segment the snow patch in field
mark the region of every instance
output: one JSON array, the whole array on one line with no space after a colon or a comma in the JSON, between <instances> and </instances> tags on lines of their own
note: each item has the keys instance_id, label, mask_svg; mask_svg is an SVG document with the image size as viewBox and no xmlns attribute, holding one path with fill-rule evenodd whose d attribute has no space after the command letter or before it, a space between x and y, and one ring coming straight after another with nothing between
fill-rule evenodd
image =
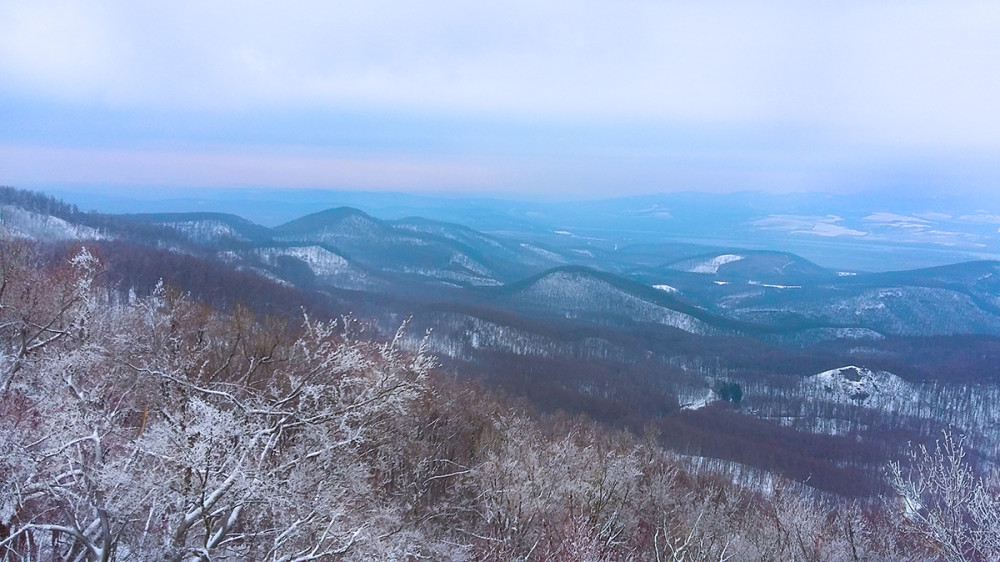
<instances>
[{"instance_id":1,"label":"snow patch in field","mask_svg":"<svg viewBox=\"0 0 1000 562\"><path fill-rule=\"evenodd\" d=\"M784 215L772 215L751 222L750 224L762 230L788 232L792 234L807 234L825 237L852 236L859 237L868 235L868 233L846 227L841 224L845 219L835 215L818 216Z\"/></svg>"},{"instance_id":2,"label":"snow patch in field","mask_svg":"<svg viewBox=\"0 0 1000 562\"><path fill-rule=\"evenodd\" d=\"M765 287L769 288L786 289L799 289L803 287L797 285L782 285L761 283L756 281L748 281L748 284L751 285Z\"/></svg>"},{"instance_id":3,"label":"snow patch in field","mask_svg":"<svg viewBox=\"0 0 1000 562\"><path fill-rule=\"evenodd\" d=\"M707 406L718 399L714 391L710 389L705 389L704 393L684 396L677 396L682 410L697 410Z\"/></svg>"},{"instance_id":4,"label":"snow patch in field","mask_svg":"<svg viewBox=\"0 0 1000 562\"><path fill-rule=\"evenodd\" d=\"M902 228L914 228L921 229L926 228L929 223L926 219L885 212L878 212L865 216L863 220L881 225Z\"/></svg>"}]
</instances>

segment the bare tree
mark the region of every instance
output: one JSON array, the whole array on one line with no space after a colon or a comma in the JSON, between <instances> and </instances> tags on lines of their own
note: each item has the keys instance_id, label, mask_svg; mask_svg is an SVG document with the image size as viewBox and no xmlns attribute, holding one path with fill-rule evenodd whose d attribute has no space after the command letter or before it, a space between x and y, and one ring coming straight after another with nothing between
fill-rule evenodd
<instances>
[{"instance_id":1,"label":"bare tree","mask_svg":"<svg viewBox=\"0 0 1000 562\"><path fill-rule=\"evenodd\" d=\"M410 355L399 350L402 333L382 344L354 337L350 322L318 322L306 316L296 334L274 336L273 329L237 315L223 316L160 287L151 297L125 305L99 304L86 254L72 260L72 289L46 325L33 320L21 325L38 327L30 362L16 360L5 365L7 388L0 401L0 555L67 560L205 560L228 556L268 560L311 560L379 553L406 552L405 540L392 543L388 528L397 524L398 512L371 497L380 493L371 477L387 453L375 444L404 438L384 435L406 417L432 361L421 352ZM7 349L18 349L24 340L20 330L7 330Z\"/></svg>"},{"instance_id":2,"label":"bare tree","mask_svg":"<svg viewBox=\"0 0 1000 562\"><path fill-rule=\"evenodd\" d=\"M734 559L736 552L734 544L740 535L732 516L741 498L732 497L731 490L713 487L703 493L687 492L679 503L656 529L653 542L654 555L657 562L723 562Z\"/></svg>"},{"instance_id":3,"label":"bare tree","mask_svg":"<svg viewBox=\"0 0 1000 562\"><path fill-rule=\"evenodd\" d=\"M898 462L890 463L888 470L889 483L897 493L901 515L898 521L903 530L917 537L933 552L950 561L1000 560L1000 501L997 494L998 480L995 472L989 480L979 475L967 457L964 437L955 437L951 432L944 432L942 439L937 441L931 450L922 444L911 451L908 465Z\"/></svg>"}]
</instances>

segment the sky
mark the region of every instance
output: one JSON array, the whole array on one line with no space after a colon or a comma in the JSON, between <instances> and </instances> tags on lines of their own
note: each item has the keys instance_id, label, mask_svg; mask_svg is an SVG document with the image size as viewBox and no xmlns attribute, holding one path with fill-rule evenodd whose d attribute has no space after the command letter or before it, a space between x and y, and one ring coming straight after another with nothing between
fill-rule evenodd
<instances>
[{"instance_id":1,"label":"sky","mask_svg":"<svg viewBox=\"0 0 1000 562\"><path fill-rule=\"evenodd\" d=\"M781 1L508 0L504 1L198 1L148 2L0 1L0 184L30 188L129 189L313 188L471 194L522 197L588 198L680 191L852 192L867 191L994 193L1000 180L1000 2L895 0Z\"/></svg>"}]
</instances>

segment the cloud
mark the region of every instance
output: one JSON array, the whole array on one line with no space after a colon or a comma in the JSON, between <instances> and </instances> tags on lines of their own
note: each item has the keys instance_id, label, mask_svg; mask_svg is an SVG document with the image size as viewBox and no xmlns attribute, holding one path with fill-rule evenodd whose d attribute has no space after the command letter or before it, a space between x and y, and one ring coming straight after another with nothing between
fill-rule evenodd
<instances>
[{"instance_id":1,"label":"cloud","mask_svg":"<svg viewBox=\"0 0 1000 562\"><path fill-rule=\"evenodd\" d=\"M881 3L857 0L833 3L707 1L698 3L582 0L467 2L457 0L257 3L218 1L57 3L49 0L10 0L0 8L0 89L20 95L124 105L215 111L235 107L360 107L588 120L606 119L740 125L802 123L833 139L911 146L1000 149L1000 38L1000 3L986 1Z\"/></svg>"},{"instance_id":2,"label":"cloud","mask_svg":"<svg viewBox=\"0 0 1000 562\"><path fill-rule=\"evenodd\" d=\"M346 155L327 152L290 154L264 152L142 150L134 149L79 149L0 146L0 176L14 185L49 184L90 184L106 186L143 186L154 185L180 187L297 187L355 189L387 189L418 188L441 191L496 186L496 170L474 162L460 162L453 159L417 158L407 155Z\"/></svg>"},{"instance_id":3,"label":"cloud","mask_svg":"<svg viewBox=\"0 0 1000 562\"><path fill-rule=\"evenodd\" d=\"M29 93L62 97L72 97L92 94L104 83L110 83L114 72L120 69L114 51L113 38L117 33L107 25L112 22L108 14L98 15L78 3L63 3L53 5L43 2L13 2L0 5L0 75L6 84L0 88L21 90Z\"/></svg>"},{"instance_id":4,"label":"cloud","mask_svg":"<svg viewBox=\"0 0 1000 562\"><path fill-rule=\"evenodd\" d=\"M948 214L932 211L927 212L919 213L918 212L915 216L929 220L936 221L948 220L952 218L952 216Z\"/></svg>"},{"instance_id":5,"label":"cloud","mask_svg":"<svg viewBox=\"0 0 1000 562\"><path fill-rule=\"evenodd\" d=\"M703 2L571 0L485 2L369 0L365 2L192 0L167 2L5 0L0 11L0 144L35 153L47 146L53 161L45 166L0 161L0 168L19 172L0 182L38 184L52 177L112 177L112 170L97 171L85 158L69 158L55 147L120 156L106 160L123 169L117 175L188 184L196 181L194 169L167 170L168 161L185 167L197 153L213 171L229 158L235 170L252 170L256 153L275 171L292 155L325 171L337 160L361 182L362 162L389 162L386 171L371 164L372 185L411 187L467 181L467 189L539 191L588 196L685 190L854 191L887 186L915 191L968 190L983 193L997 182L1000 141L1000 4L991 1L825 2L707 0ZM294 184L320 182L325 174L287 166ZM413 184L402 186L399 162L414 163ZM201 176L229 185L238 181L206 171ZM259 176L287 183L275 173L263 170ZM233 175L261 183L249 172ZM160 174L142 172L143 161Z\"/></svg>"},{"instance_id":6,"label":"cloud","mask_svg":"<svg viewBox=\"0 0 1000 562\"><path fill-rule=\"evenodd\" d=\"M991 214L984 212L979 212L976 214L959 216L959 220L977 223L995 223L1000 224L1000 215Z\"/></svg>"}]
</instances>

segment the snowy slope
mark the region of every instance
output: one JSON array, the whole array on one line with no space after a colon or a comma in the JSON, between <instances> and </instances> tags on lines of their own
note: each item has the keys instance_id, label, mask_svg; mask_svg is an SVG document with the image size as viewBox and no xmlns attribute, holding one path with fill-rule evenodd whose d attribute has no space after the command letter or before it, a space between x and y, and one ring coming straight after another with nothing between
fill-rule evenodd
<instances>
[{"instance_id":1,"label":"snowy slope","mask_svg":"<svg viewBox=\"0 0 1000 562\"><path fill-rule=\"evenodd\" d=\"M185 235L188 239L201 244L213 244L226 239L248 242L249 240L238 232L230 225L218 220L187 220L162 223L162 225L178 231Z\"/></svg>"},{"instance_id":2,"label":"snowy slope","mask_svg":"<svg viewBox=\"0 0 1000 562\"><path fill-rule=\"evenodd\" d=\"M2 205L0 209L0 227L10 236L50 241L77 239L88 240L106 239L110 238L92 227L70 223L60 218L49 215L43 215L10 205Z\"/></svg>"},{"instance_id":3,"label":"snowy slope","mask_svg":"<svg viewBox=\"0 0 1000 562\"><path fill-rule=\"evenodd\" d=\"M892 373L885 371L877 371L855 366L847 366L827 371L805 378L802 384L804 395L841 403L852 403L874 408L894 410L902 403L912 402L917 395L915 387Z\"/></svg>"},{"instance_id":4,"label":"snowy slope","mask_svg":"<svg viewBox=\"0 0 1000 562\"><path fill-rule=\"evenodd\" d=\"M700 261L689 266L686 270L692 273L709 274L717 274L720 267L726 264L738 261L744 259L742 255L727 254L723 254L704 260Z\"/></svg>"},{"instance_id":5,"label":"snowy slope","mask_svg":"<svg viewBox=\"0 0 1000 562\"><path fill-rule=\"evenodd\" d=\"M674 327L691 333L704 334L712 332L712 328L700 320L688 314L646 300L613 284L585 272L560 270L542 276L518 292L517 299L522 303L536 307L559 310L570 316L580 314L595 316L623 316L639 322L651 322Z\"/></svg>"}]
</instances>

